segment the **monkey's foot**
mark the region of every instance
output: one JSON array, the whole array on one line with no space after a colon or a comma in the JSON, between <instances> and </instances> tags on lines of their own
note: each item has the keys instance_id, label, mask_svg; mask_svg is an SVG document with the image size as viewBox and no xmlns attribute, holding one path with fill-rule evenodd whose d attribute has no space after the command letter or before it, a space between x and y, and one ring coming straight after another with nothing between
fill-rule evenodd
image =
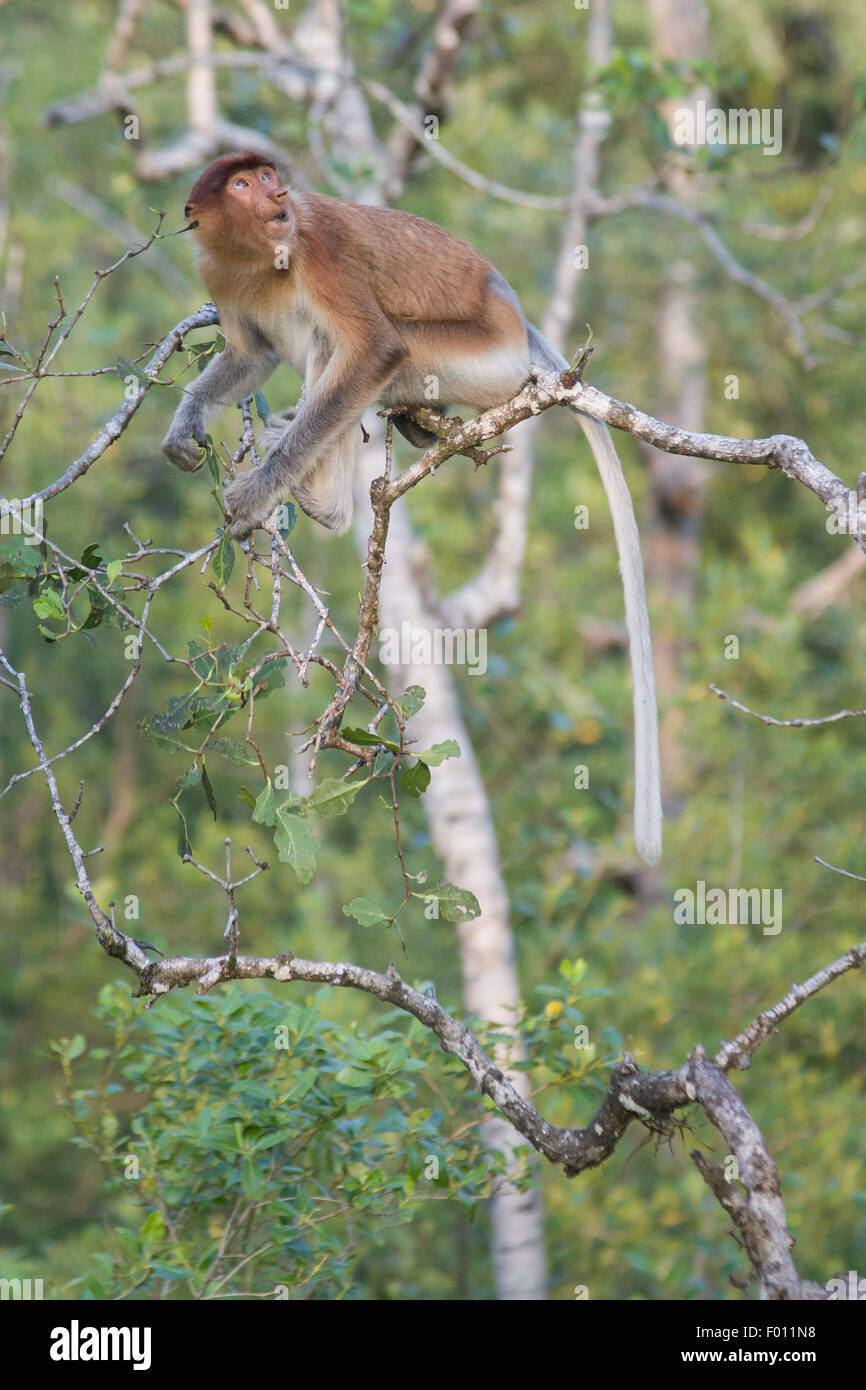
<instances>
[{"instance_id":1,"label":"monkey's foot","mask_svg":"<svg viewBox=\"0 0 866 1390\"><path fill-rule=\"evenodd\" d=\"M438 441L438 437L431 431L424 428L408 415L404 414L391 415L393 426L415 447L425 450Z\"/></svg>"},{"instance_id":2,"label":"monkey's foot","mask_svg":"<svg viewBox=\"0 0 866 1390\"><path fill-rule=\"evenodd\" d=\"M275 499L269 484L266 467L260 467L241 474L226 484L224 491L225 507L230 516L229 535L235 540L244 540L258 527L264 524L279 503L279 498Z\"/></svg>"},{"instance_id":3,"label":"monkey's foot","mask_svg":"<svg viewBox=\"0 0 866 1390\"><path fill-rule=\"evenodd\" d=\"M292 407L282 412L271 413L268 418L267 424L257 431L257 443L259 450L263 457L279 446L284 440L288 426L297 414L297 407Z\"/></svg>"}]
</instances>

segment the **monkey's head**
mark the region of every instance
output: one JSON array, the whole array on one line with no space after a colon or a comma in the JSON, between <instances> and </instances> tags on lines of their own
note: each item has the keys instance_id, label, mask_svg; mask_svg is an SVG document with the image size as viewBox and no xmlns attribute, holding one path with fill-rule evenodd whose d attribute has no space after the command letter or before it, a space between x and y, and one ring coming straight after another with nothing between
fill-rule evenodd
<instances>
[{"instance_id":1,"label":"monkey's head","mask_svg":"<svg viewBox=\"0 0 866 1390\"><path fill-rule=\"evenodd\" d=\"M286 241L294 230L294 220L288 192L270 159L253 150L219 156L201 175L192 189L185 207L185 217L197 224L195 235L204 246L218 250L231 243L235 248L272 253L274 245Z\"/></svg>"}]
</instances>

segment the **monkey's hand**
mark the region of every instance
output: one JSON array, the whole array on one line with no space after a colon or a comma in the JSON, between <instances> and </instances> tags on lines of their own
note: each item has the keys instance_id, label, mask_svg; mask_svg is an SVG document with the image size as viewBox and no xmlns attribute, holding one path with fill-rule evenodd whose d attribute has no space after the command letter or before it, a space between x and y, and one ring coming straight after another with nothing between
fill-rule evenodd
<instances>
[{"instance_id":1,"label":"monkey's hand","mask_svg":"<svg viewBox=\"0 0 866 1390\"><path fill-rule=\"evenodd\" d=\"M189 424L174 422L164 439L161 446L163 452L173 465L184 471L193 471L199 467L203 460L203 450L207 447L203 425L197 422Z\"/></svg>"},{"instance_id":2,"label":"monkey's hand","mask_svg":"<svg viewBox=\"0 0 866 1390\"><path fill-rule=\"evenodd\" d=\"M240 474L226 484L224 491L225 507L230 516L229 535L235 540L244 540L258 527L264 523L279 504L281 498L275 497L269 483L267 470L264 465Z\"/></svg>"}]
</instances>

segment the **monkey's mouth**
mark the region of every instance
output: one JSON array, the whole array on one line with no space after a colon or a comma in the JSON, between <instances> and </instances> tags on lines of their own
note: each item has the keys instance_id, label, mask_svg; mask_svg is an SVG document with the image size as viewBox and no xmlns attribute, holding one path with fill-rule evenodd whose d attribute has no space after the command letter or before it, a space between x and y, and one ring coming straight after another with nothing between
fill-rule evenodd
<instances>
[{"instance_id":1,"label":"monkey's mouth","mask_svg":"<svg viewBox=\"0 0 866 1390\"><path fill-rule=\"evenodd\" d=\"M268 223L280 225L285 224L288 220L287 212L284 210L268 219Z\"/></svg>"}]
</instances>

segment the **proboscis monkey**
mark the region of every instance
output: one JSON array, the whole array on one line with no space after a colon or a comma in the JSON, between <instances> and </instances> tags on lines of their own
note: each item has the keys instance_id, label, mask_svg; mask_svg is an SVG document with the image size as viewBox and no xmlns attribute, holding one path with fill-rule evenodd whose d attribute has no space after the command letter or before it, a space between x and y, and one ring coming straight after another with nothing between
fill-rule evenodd
<instances>
[{"instance_id":1,"label":"proboscis monkey","mask_svg":"<svg viewBox=\"0 0 866 1390\"><path fill-rule=\"evenodd\" d=\"M172 464L189 471L200 463L208 410L251 395L283 360L304 379L303 397L291 420L272 415L259 441L268 452L262 464L229 482L224 492L233 538L246 538L290 493L307 514L333 531L346 531L352 518L353 479L362 414L374 401L390 407L464 405L484 409L509 400L529 378L531 365L560 373L568 362L525 317L514 291L488 260L470 245L434 223L401 211L352 204L313 193L289 193L268 157L250 151L218 157L194 185L184 212L194 222L200 274L219 312L225 347L185 392L162 447ZM661 852L661 807L655 686L639 537L627 484L606 425L576 412L598 466L611 509L622 574L633 680L635 723L635 824L637 849L648 862L657 863ZM416 446L425 447L435 439L406 415L397 415L394 424Z\"/></svg>"}]
</instances>

